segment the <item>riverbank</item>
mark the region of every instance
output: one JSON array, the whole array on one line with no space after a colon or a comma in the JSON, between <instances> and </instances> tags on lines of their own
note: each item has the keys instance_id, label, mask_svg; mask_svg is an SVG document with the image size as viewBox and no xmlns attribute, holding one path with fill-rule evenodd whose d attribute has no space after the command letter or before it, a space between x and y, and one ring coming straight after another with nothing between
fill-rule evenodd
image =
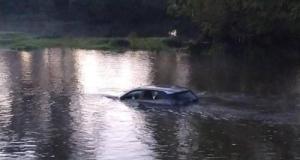
<instances>
[{"instance_id":1,"label":"riverbank","mask_svg":"<svg viewBox=\"0 0 300 160\"><path fill-rule=\"evenodd\" d=\"M100 37L102 38L94 37L58 37L36 36L24 33L10 32L0 32L0 48L7 48L15 50L30 50L44 48L63 47L67 48L88 49L111 50L116 51L129 50L147 50L154 51L169 50L182 47L182 43L175 39L167 37L141 37L133 36L118 38L106 38Z\"/></svg>"}]
</instances>

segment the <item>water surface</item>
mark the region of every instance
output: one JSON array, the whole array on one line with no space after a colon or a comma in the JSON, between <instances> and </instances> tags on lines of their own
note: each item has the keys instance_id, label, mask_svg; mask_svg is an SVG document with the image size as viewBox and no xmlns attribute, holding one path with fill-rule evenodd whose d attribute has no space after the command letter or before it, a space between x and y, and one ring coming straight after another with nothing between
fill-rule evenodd
<instances>
[{"instance_id":1,"label":"water surface","mask_svg":"<svg viewBox=\"0 0 300 160\"><path fill-rule=\"evenodd\" d=\"M183 159L300 159L300 101L299 97L300 89L300 65L296 63L287 63L280 60L271 63L253 62L227 56L212 57L193 55L182 53L155 53L139 51L120 53L113 53L101 51L69 49L46 49L29 52L17 52L0 50L0 159L103 159L107 160L158 159L166 160ZM200 97L200 104L174 109L142 109L107 98L103 94L117 95L127 90L138 86L151 84L169 84L185 86L194 90Z\"/></svg>"}]
</instances>

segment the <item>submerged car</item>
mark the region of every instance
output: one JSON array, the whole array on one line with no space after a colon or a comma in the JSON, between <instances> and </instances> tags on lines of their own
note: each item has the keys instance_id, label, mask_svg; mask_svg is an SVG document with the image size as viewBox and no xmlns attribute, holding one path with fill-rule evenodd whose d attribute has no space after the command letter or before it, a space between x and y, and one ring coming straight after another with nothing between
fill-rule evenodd
<instances>
[{"instance_id":1,"label":"submerged car","mask_svg":"<svg viewBox=\"0 0 300 160\"><path fill-rule=\"evenodd\" d=\"M190 90L186 88L175 86L144 86L146 87L142 87L134 89L126 93L120 97L121 102L122 101L131 102L136 102L140 105L158 105L177 106L186 105L197 102L198 101L198 97Z\"/></svg>"}]
</instances>

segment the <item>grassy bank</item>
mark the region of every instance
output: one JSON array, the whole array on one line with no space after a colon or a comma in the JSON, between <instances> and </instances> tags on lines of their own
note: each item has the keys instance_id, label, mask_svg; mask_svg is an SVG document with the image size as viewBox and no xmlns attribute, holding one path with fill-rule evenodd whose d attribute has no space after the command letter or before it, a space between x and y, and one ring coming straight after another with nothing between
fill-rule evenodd
<instances>
[{"instance_id":1,"label":"grassy bank","mask_svg":"<svg viewBox=\"0 0 300 160\"><path fill-rule=\"evenodd\" d=\"M161 37L157 38L156 37L148 38L143 38L135 36L131 36L128 38L99 38L83 37L77 38L55 37L44 37L29 35L29 34L9 32L0 32L0 48L7 48L17 50L30 50L42 48L61 47L71 48L86 49L117 50L148 50L155 51L166 50L174 48L179 46L177 41L170 38L165 38Z\"/></svg>"}]
</instances>

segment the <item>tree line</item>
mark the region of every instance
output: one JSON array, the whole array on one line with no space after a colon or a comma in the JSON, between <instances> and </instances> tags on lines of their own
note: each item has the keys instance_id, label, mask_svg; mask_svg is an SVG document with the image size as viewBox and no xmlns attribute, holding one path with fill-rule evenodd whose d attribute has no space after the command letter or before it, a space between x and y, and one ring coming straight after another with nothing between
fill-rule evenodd
<instances>
[{"instance_id":1,"label":"tree line","mask_svg":"<svg viewBox=\"0 0 300 160\"><path fill-rule=\"evenodd\" d=\"M190 32L197 34L197 39L201 40L218 41L230 41L238 43L260 40L268 41L273 40L300 39L300 0L150 0L56 0L0 0L0 17L27 17L46 18L64 20L78 20L93 24L114 23L121 25L125 23L130 24L157 23L158 24L168 22L173 25L173 28L179 28L178 32L181 33L180 29ZM184 27L192 24L197 27Z\"/></svg>"},{"instance_id":2,"label":"tree line","mask_svg":"<svg viewBox=\"0 0 300 160\"><path fill-rule=\"evenodd\" d=\"M230 41L239 43L251 41L258 41L263 39L265 41L295 39L300 39L300 0L170 0L169 7L169 12L175 15L183 15L188 17L196 24L201 32L201 38L205 39L209 39L213 41Z\"/></svg>"},{"instance_id":3,"label":"tree line","mask_svg":"<svg viewBox=\"0 0 300 160\"><path fill-rule=\"evenodd\" d=\"M170 16L166 12L167 8L167 4L166 0L98 0L20 0L0 0L0 17L17 17L32 18L49 18L59 20L83 20L92 23L108 23L113 22L132 23L159 22L168 20Z\"/></svg>"}]
</instances>

